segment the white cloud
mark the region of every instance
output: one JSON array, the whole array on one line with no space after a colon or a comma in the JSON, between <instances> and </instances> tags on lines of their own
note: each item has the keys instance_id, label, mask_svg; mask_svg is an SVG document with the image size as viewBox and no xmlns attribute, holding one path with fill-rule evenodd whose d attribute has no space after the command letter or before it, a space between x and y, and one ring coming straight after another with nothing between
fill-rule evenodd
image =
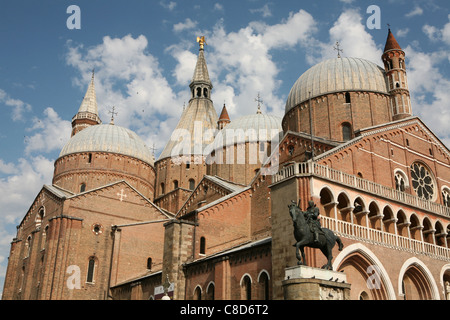
<instances>
[{"instance_id":1,"label":"white cloud","mask_svg":"<svg viewBox=\"0 0 450 320\"><path fill-rule=\"evenodd\" d=\"M422 30L427 36L430 40L435 41L439 39L441 35L439 30L435 27L427 24L422 27Z\"/></svg>"},{"instance_id":2,"label":"white cloud","mask_svg":"<svg viewBox=\"0 0 450 320\"><path fill-rule=\"evenodd\" d=\"M268 17L272 16L272 13L268 5L269 4L265 4L262 8L256 9L250 9L250 12L253 13L261 13L262 17Z\"/></svg>"},{"instance_id":3,"label":"white cloud","mask_svg":"<svg viewBox=\"0 0 450 320\"><path fill-rule=\"evenodd\" d=\"M29 200L35 198L42 185L51 183L53 172L53 161L41 156L37 156L29 159L20 158L9 175L0 179L0 193L5 196L0 197L0 206L2 209L2 214L0 217L0 225L15 223L24 216L31 204Z\"/></svg>"},{"instance_id":4,"label":"white cloud","mask_svg":"<svg viewBox=\"0 0 450 320\"><path fill-rule=\"evenodd\" d=\"M219 3L215 3L214 6L214 10L217 11L223 11L224 9L223 5Z\"/></svg>"},{"instance_id":5,"label":"white cloud","mask_svg":"<svg viewBox=\"0 0 450 320\"><path fill-rule=\"evenodd\" d=\"M285 50L298 45L306 45L310 36L315 30L315 22L312 16L301 9L298 13L291 13L289 17L278 24L270 25L259 22L251 22L245 27L235 32L227 32L222 23L218 23L213 30L207 36L209 47L212 51L207 50L206 55L211 78L214 84L214 100L220 104L216 106L220 111L224 100L231 117L236 117L256 112L256 106L255 99L259 91L264 101L263 111L283 115L284 99L274 94L281 84L277 77L281 68L275 63L271 54L272 50Z\"/></svg>"},{"instance_id":6,"label":"white cloud","mask_svg":"<svg viewBox=\"0 0 450 320\"><path fill-rule=\"evenodd\" d=\"M396 33L396 37L405 37L409 32L410 31L409 28L402 28L404 29L400 29L396 30L395 35Z\"/></svg>"},{"instance_id":7,"label":"white cloud","mask_svg":"<svg viewBox=\"0 0 450 320\"><path fill-rule=\"evenodd\" d=\"M183 22L181 22L174 25L173 30L176 32L180 32L186 30L195 28L197 26L197 22L192 21L192 20L188 18Z\"/></svg>"},{"instance_id":8,"label":"white cloud","mask_svg":"<svg viewBox=\"0 0 450 320\"><path fill-rule=\"evenodd\" d=\"M108 36L104 37L102 43L86 50L82 45L74 46L70 42L66 59L67 63L80 71L82 77L74 80L75 84L81 87L82 91L86 90L90 77L90 71L94 65L96 70L95 82L99 111L101 119L109 119L108 111L114 105L118 113L115 123L132 129L136 128L140 130L140 134L147 137L152 134L156 134L159 130L159 126L148 128L147 123L157 118L161 121L168 117L178 117L182 103L169 85L167 80L162 74L157 58L147 52L148 42L145 36L141 35L136 38L129 35L122 38L112 38ZM159 144L166 137L161 137L155 142Z\"/></svg>"},{"instance_id":9,"label":"white cloud","mask_svg":"<svg viewBox=\"0 0 450 320\"><path fill-rule=\"evenodd\" d=\"M7 94L4 90L0 89L0 105L3 104L8 107L12 107L11 117L13 121L20 121L25 120L24 114L27 112L31 111L32 109L31 105L22 101L22 100L11 98L9 94Z\"/></svg>"},{"instance_id":10,"label":"white cloud","mask_svg":"<svg viewBox=\"0 0 450 320\"><path fill-rule=\"evenodd\" d=\"M362 16L357 10L349 9L342 13L329 31L330 37L330 43L327 44L327 50L324 50L325 56L332 57L336 57L336 52L332 49L335 42L339 41L342 49L344 50L342 56L353 57L360 57L379 64L381 59L382 51L373 39L371 34L367 32L365 26L362 22Z\"/></svg>"},{"instance_id":11,"label":"white cloud","mask_svg":"<svg viewBox=\"0 0 450 320\"><path fill-rule=\"evenodd\" d=\"M443 140L446 145L450 145L450 134L448 130L448 125L450 122L450 111L448 107L448 101L450 101L450 80L441 73L440 64L444 62L447 57L445 53L439 51L431 53L417 51L409 46L404 50L409 61L408 66L408 80L411 97L412 111L414 115L418 115L433 131L437 135Z\"/></svg>"},{"instance_id":12,"label":"white cloud","mask_svg":"<svg viewBox=\"0 0 450 320\"><path fill-rule=\"evenodd\" d=\"M17 172L17 171L13 163L5 163L1 158L0 161L0 173L11 174L16 174Z\"/></svg>"},{"instance_id":13,"label":"white cloud","mask_svg":"<svg viewBox=\"0 0 450 320\"><path fill-rule=\"evenodd\" d=\"M33 152L46 152L46 153L57 150L61 150L64 145L70 137L71 131L71 123L68 121L62 120L55 111L55 110L49 107L44 110L44 118L39 118L35 117L33 120L33 126L27 130L34 132L34 134L26 139L25 153L28 155Z\"/></svg>"},{"instance_id":14,"label":"white cloud","mask_svg":"<svg viewBox=\"0 0 450 320\"><path fill-rule=\"evenodd\" d=\"M173 11L177 5L177 3L173 1L168 1L170 2L164 1L160 1L160 5L165 8L169 10L169 11Z\"/></svg>"},{"instance_id":15,"label":"white cloud","mask_svg":"<svg viewBox=\"0 0 450 320\"><path fill-rule=\"evenodd\" d=\"M406 14L405 13L405 17L409 18L415 16L422 15L423 13L423 9L418 6L416 6L413 10Z\"/></svg>"}]
</instances>

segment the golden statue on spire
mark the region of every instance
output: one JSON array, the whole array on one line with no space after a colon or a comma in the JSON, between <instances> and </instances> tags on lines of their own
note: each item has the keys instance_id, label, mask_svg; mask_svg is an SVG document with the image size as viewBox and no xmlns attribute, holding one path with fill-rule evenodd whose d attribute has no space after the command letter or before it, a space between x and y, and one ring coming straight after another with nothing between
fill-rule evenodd
<instances>
[{"instance_id":1,"label":"golden statue on spire","mask_svg":"<svg viewBox=\"0 0 450 320\"><path fill-rule=\"evenodd\" d=\"M204 45L208 45L207 44L205 40L205 37L203 36L199 37L197 37L197 42L199 43L201 51L202 50L204 49Z\"/></svg>"}]
</instances>

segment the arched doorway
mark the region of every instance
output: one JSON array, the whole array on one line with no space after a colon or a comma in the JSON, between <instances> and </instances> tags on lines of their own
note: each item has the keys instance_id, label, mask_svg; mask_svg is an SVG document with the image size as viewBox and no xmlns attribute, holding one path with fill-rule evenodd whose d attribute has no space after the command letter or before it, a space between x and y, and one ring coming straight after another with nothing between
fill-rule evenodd
<instances>
[{"instance_id":1,"label":"arched doorway","mask_svg":"<svg viewBox=\"0 0 450 320\"><path fill-rule=\"evenodd\" d=\"M350 300L384 300L395 299L395 292L388 275L378 258L366 247L360 243L355 243L345 248L335 259L333 263L333 269L345 273L347 277L347 282L351 283L352 287L350 293Z\"/></svg>"}]
</instances>

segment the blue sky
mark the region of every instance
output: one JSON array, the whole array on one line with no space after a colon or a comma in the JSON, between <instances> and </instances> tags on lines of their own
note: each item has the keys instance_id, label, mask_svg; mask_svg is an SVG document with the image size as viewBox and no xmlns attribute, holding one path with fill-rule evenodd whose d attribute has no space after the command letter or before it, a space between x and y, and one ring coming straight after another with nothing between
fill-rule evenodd
<instances>
[{"instance_id":1,"label":"blue sky","mask_svg":"<svg viewBox=\"0 0 450 320\"><path fill-rule=\"evenodd\" d=\"M136 131L150 146L155 144L158 156L176 125L184 104L189 100L189 85L198 52L196 36L205 35L207 44L205 53L213 85L212 98L218 114L225 102L232 120L255 111L257 107L255 99L260 91L264 112L283 116L285 101L291 87L299 76L314 64L337 55L333 48L336 41L340 41L344 56L361 57L381 65L380 57L386 40L388 23L406 54L409 87L411 92L413 113L419 116L446 145L450 146L449 114L450 88L450 5L447 0L415 1L361 1L351 0L287 1L233 0L223 1L135 0L123 1L1 0L0 8L0 287L2 291L10 245L18 224L27 211L43 184L51 184L54 162L70 135L70 120L77 112L94 68L100 116L105 123L109 120L108 112L114 105L118 112L115 123ZM68 30L66 22L71 15L66 12L71 4L79 5L81 15L81 29ZM373 13L366 13L370 4L380 7L380 29L369 29L366 23Z\"/></svg>"}]
</instances>

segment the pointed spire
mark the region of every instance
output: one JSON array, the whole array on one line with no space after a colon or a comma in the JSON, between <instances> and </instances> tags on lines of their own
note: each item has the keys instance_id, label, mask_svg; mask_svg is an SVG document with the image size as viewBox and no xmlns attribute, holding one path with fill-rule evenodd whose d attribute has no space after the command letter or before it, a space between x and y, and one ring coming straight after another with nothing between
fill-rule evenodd
<instances>
[{"instance_id":1,"label":"pointed spire","mask_svg":"<svg viewBox=\"0 0 450 320\"><path fill-rule=\"evenodd\" d=\"M394 36L389 27L388 32L388 34L385 46L384 51L385 52L389 50L402 50L400 46Z\"/></svg>"},{"instance_id":2,"label":"pointed spire","mask_svg":"<svg viewBox=\"0 0 450 320\"><path fill-rule=\"evenodd\" d=\"M78 112L89 112L94 114L98 114L98 107L96 97L95 86L94 82L95 72L93 69L92 74L91 81L87 90L84 98L81 104Z\"/></svg>"},{"instance_id":3,"label":"pointed spire","mask_svg":"<svg viewBox=\"0 0 450 320\"><path fill-rule=\"evenodd\" d=\"M98 107L96 97L95 87L94 82L95 73L93 69L91 80L85 95L77 113L72 119L72 136L78 132L89 126L99 124L101 123L98 113Z\"/></svg>"},{"instance_id":4,"label":"pointed spire","mask_svg":"<svg viewBox=\"0 0 450 320\"><path fill-rule=\"evenodd\" d=\"M204 39L204 37L198 37L197 40L199 42L200 46L198 58L194 72L193 79L192 77L191 87L197 84L204 84L210 86L212 89L212 83L211 83L209 75L205 57L204 56L204 46L206 43Z\"/></svg>"},{"instance_id":5,"label":"pointed spire","mask_svg":"<svg viewBox=\"0 0 450 320\"><path fill-rule=\"evenodd\" d=\"M219 121L221 120L230 121L230 118L227 111L225 103L224 103L221 113L219 117Z\"/></svg>"},{"instance_id":6,"label":"pointed spire","mask_svg":"<svg viewBox=\"0 0 450 320\"><path fill-rule=\"evenodd\" d=\"M227 111L225 103L224 104L221 113L217 122L219 131L220 130L223 129L225 126L231 122L230 118Z\"/></svg>"}]
</instances>

